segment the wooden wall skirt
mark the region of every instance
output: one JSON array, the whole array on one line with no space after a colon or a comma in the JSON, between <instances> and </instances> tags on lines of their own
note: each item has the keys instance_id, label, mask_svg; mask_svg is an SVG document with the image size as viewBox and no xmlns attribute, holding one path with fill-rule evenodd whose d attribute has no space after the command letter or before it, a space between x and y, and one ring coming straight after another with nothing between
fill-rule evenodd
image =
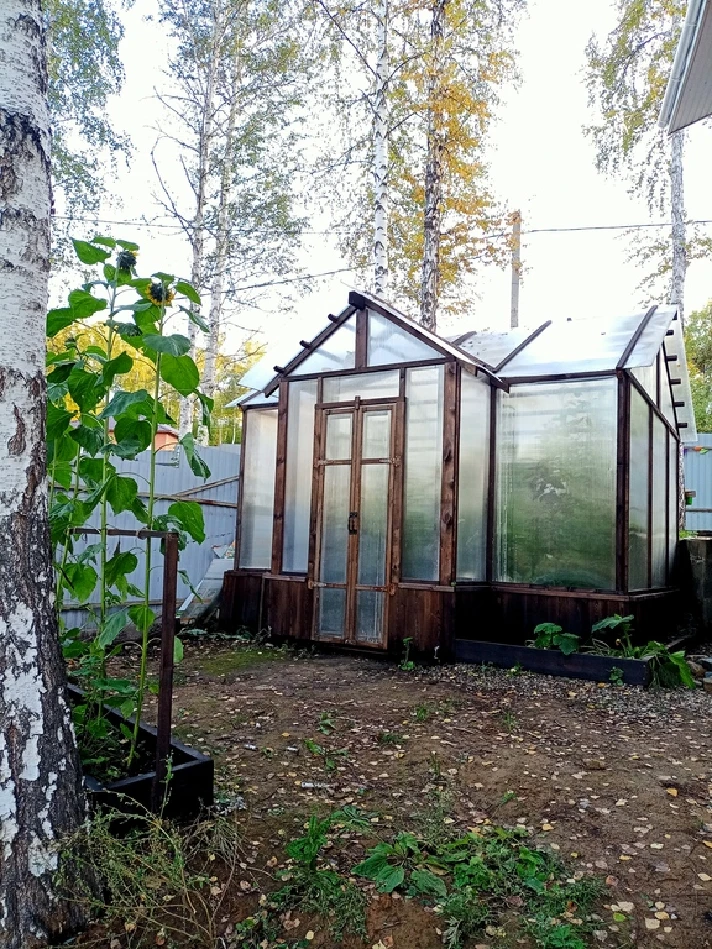
<instances>
[{"instance_id":1,"label":"wooden wall skirt","mask_svg":"<svg viewBox=\"0 0 712 949\"><path fill-rule=\"evenodd\" d=\"M661 639L674 629L680 595L676 590L651 591L627 595L586 591L568 591L503 584L459 584L454 587L403 583L388 598L388 652L400 656L403 638L412 638L414 650L426 659L439 658L445 660L454 657L454 640L489 641L507 644L521 644L532 637L534 627L541 622L556 622L569 632L586 636L595 622L617 613L623 615L633 614L635 638L639 640ZM298 641L310 640L314 595L305 578L297 576L271 576L266 572L227 571L224 580L221 619L224 628L233 631L241 626L254 630L270 628L273 636Z\"/></svg>"}]
</instances>

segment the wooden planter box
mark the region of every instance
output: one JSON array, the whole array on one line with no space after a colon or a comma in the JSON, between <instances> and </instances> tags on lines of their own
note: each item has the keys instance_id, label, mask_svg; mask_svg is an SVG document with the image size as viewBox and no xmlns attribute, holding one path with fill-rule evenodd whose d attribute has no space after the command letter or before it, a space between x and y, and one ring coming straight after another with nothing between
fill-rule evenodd
<instances>
[{"instance_id":1,"label":"wooden planter box","mask_svg":"<svg viewBox=\"0 0 712 949\"><path fill-rule=\"evenodd\" d=\"M608 683L613 668L621 669L623 683L648 687L651 679L650 660L603 656L584 653L573 653L568 657L558 650L539 649L526 646L457 639L455 643L455 660L476 664L489 663L502 668L511 668L517 665L528 671Z\"/></svg>"},{"instance_id":2,"label":"wooden planter box","mask_svg":"<svg viewBox=\"0 0 712 949\"><path fill-rule=\"evenodd\" d=\"M177 820L194 819L202 809L212 806L214 799L214 763L212 759L173 739L171 743L171 774L165 804L162 811L164 816ZM131 801L135 801L147 810L151 810L152 792L155 776L155 769L145 773L116 780L105 784L86 774L84 780L85 786L89 792L92 806L112 808L126 812L131 812ZM151 750L156 747L156 729L147 725L141 725L141 732ZM116 711L107 710L106 716L116 724L123 722L133 727L135 718L126 718ZM71 699L79 699L82 695L82 690L70 684L69 693Z\"/></svg>"}]
</instances>

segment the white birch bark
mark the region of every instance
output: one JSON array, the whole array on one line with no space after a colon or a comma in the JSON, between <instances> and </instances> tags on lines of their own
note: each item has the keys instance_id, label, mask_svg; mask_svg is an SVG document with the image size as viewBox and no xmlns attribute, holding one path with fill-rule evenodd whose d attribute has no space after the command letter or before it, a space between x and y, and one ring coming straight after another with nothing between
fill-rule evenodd
<instances>
[{"instance_id":1,"label":"white birch bark","mask_svg":"<svg viewBox=\"0 0 712 949\"><path fill-rule=\"evenodd\" d=\"M205 81L200 138L198 145L198 160L196 190L196 206L191 229L192 260L191 283L199 291L202 285L205 249L205 214L207 198L207 187L210 168L210 151L212 140L215 105L214 101L216 76L219 63L222 10L222 0L217 0L214 6L213 31L211 56ZM179 436L181 437L192 430L194 411L194 397L181 398L179 414ZM191 344L189 355L195 360L196 326L189 319L188 334ZM191 302L190 310L195 311L196 307Z\"/></svg>"},{"instance_id":2,"label":"white birch bark","mask_svg":"<svg viewBox=\"0 0 712 949\"><path fill-rule=\"evenodd\" d=\"M375 291L377 295L385 296L388 285L388 74L389 67L388 30L389 0L378 0L375 10L377 21L377 57L375 74L374 139L374 198L375 212L374 245Z\"/></svg>"},{"instance_id":3,"label":"white birch bark","mask_svg":"<svg viewBox=\"0 0 712 949\"><path fill-rule=\"evenodd\" d=\"M420 323L432 331L436 331L439 287L441 221L442 217L442 164L444 145L437 99L447 0L434 0L432 8L430 61L427 85L428 106L427 129L427 151L424 186L425 195L424 208L424 238L420 303Z\"/></svg>"},{"instance_id":4,"label":"white birch bark","mask_svg":"<svg viewBox=\"0 0 712 949\"><path fill-rule=\"evenodd\" d=\"M677 305L681 322L684 328L684 292L687 263L683 171L684 130L673 134L670 139L671 151L670 171L672 238L672 261L670 295L670 303Z\"/></svg>"},{"instance_id":5,"label":"white birch bark","mask_svg":"<svg viewBox=\"0 0 712 949\"><path fill-rule=\"evenodd\" d=\"M0 831L0 948L31 949L80 923L76 906L61 903L54 892L53 873L57 865L56 840L63 832L75 830L84 816L80 772L65 689L65 676L53 603L53 580L48 525L45 423L45 324L50 238L50 148L46 56L40 0L2 0L0 7L0 411Z\"/></svg>"}]
</instances>

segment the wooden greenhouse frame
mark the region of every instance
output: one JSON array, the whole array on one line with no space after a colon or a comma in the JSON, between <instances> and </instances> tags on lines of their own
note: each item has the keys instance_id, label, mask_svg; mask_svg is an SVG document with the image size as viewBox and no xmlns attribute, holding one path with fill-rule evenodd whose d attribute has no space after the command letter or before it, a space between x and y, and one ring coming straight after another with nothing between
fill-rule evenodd
<instances>
[{"instance_id":1,"label":"wooden greenhouse frame","mask_svg":"<svg viewBox=\"0 0 712 949\"><path fill-rule=\"evenodd\" d=\"M588 632L592 623L615 613L632 614L641 633L652 639L675 612L680 440L696 439L683 340L675 308L651 307L646 313L594 326L592 320L556 326L548 321L531 332L465 333L451 340L435 336L372 295L352 292L346 307L285 366L275 366L269 382L242 402L243 426L235 569L225 574L221 615L226 627L269 628L274 636L397 652L406 636L422 654L454 655L457 639L521 643L539 622L554 621L573 633ZM588 502L558 469L577 454L597 469L585 474L596 493L598 481L610 485L610 510L584 530L570 513ZM567 564L530 568L524 551L537 550L537 531L543 531L557 559L552 523L561 536L561 549L576 548L579 574ZM537 407L539 398L548 398L560 440L558 456L536 463L529 458L546 451L547 424ZM346 367L325 364L327 350L342 327L351 333ZM587 442L601 398L611 410L609 441ZM369 358L376 329L402 350L402 359ZM438 395L420 403L416 380L437 379ZM522 529L517 506L542 513L532 528ZM295 511L300 511L299 568L294 570L296 546L284 538L297 534ZM592 538L592 567L586 552L589 529ZM590 343L578 337L585 322ZM311 398L302 416L302 396ZM573 408L560 408L571 395Z\"/></svg>"}]
</instances>

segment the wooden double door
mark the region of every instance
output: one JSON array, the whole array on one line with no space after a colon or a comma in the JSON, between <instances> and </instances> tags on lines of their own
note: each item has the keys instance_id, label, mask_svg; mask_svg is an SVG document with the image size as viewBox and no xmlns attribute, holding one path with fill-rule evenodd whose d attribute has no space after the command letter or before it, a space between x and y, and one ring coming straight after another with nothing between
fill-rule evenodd
<instances>
[{"instance_id":1,"label":"wooden double door","mask_svg":"<svg viewBox=\"0 0 712 949\"><path fill-rule=\"evenodd\" d=\"M399 511L402 432L402 403L396 400L363 403L357 399L352 405L317 407L316 465L318 473L315 503L316 542L314 564L314 639L384 648L387 643L388 596L394 591L393 578L399 559L400 520Z\"/></svg>"}]
</instances>

